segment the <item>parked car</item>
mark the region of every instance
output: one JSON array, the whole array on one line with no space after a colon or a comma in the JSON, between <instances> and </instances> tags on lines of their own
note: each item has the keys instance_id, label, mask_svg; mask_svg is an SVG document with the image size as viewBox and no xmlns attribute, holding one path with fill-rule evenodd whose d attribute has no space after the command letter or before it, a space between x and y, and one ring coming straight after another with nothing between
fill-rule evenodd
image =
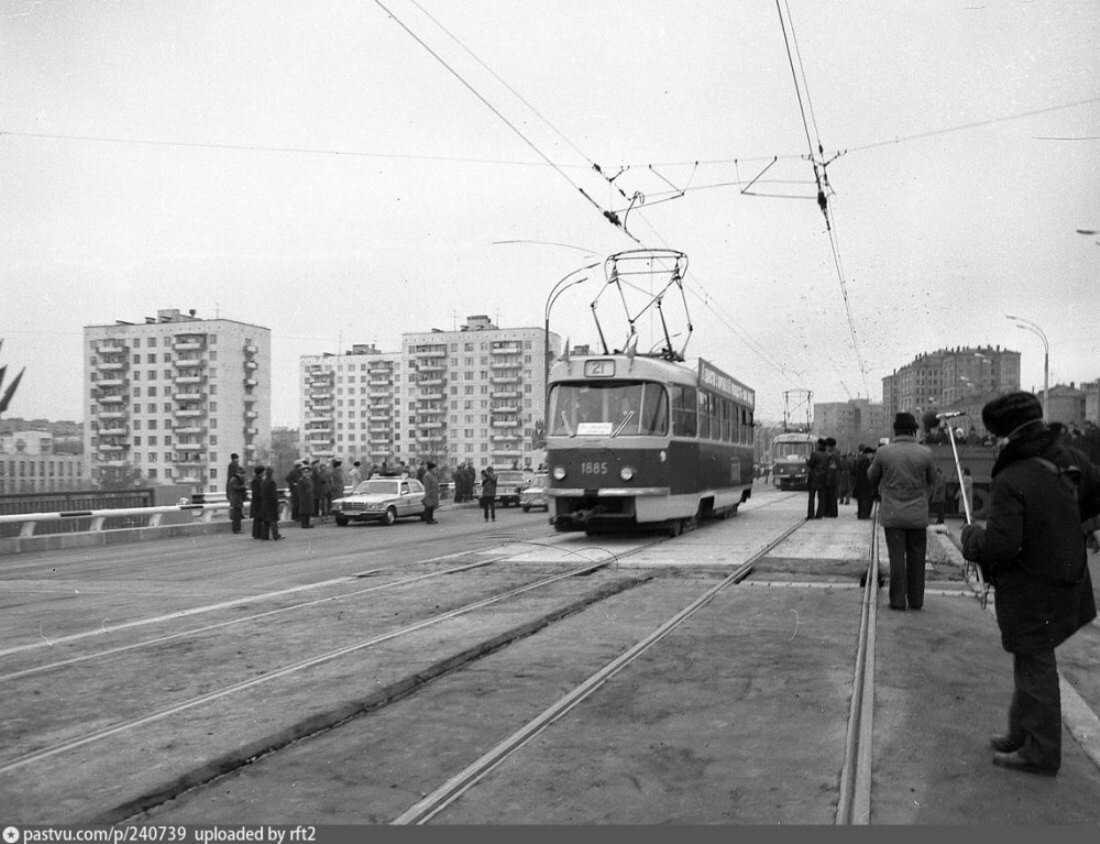
<instances>
[{"instance_id":1,"label":"parked car","mask_svg":"<svg viewBox=\"0 0 1100 844\"><path fill-rule=\"evenodd\" d=\"M497 492L495 500L497 505L504 507L519 505L522 492L529 486L529 479L532 473L519 470L497 470L496 474L497 480ZM481 494L481 483L480 479L475 483L474 496L475 500L480 500Z\"/></svg>"},{"instance_id":2,"label":"parked car","mask_svg":"<svg viewBox=\"0 0 1100 844\"><path fill-rule=\"evenodd\" d=\"M549 512L549 497L548 492L549 478L548 474L542 473L536 475L529 486L521 492L520 505L525 513L534 508L540 508Z\"/></svg>"},{"instance_id":3,"label":"parked car","mask_svg":"<svg viewBox=\"0 0 1100 844\"><path fill-rule=\"evenodd\" d=\"M399 518L422 515L425 511L423 501L425 493L423 485L415 479L382 477L362 481L353 492L332 502L331 511L338 526L346 526L349 521L380 521L386 525L391 525Z\"/></svg>"}]
</instances>

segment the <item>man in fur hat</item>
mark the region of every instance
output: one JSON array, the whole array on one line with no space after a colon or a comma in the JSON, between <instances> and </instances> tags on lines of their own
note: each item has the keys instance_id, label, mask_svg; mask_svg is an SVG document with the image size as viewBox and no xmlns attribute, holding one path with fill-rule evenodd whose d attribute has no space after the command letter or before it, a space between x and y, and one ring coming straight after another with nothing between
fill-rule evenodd
<instances>
[{"instance_id":1,"label":"man in fur hat","mask_svg":"<svg viewBox=\"0 0 1100 844\"><path fill-rule=\"evenodd\" d=\"M1009 710L1006 734L992 736L993 764L1009 769L1054 776L1060 767L1062 726L1055 648L1096 617L1095 598L1087 564L1082 521L1100 512L1100 468L1090 463L1086 454L1058 442L1064 426L1044 423L1042 405L1033 394L1016 391L987 402L981 413L984 425L994 436L1007 440L993 467L987 526L967 525L962 532L963 555L979 564L988 581L995 582L997 619L1004 649L1013 655L1014 693Z\"/></svg>"},{"instance_id":2,"label":"man in fur hat","mask_svg":"<svg viewBox=\"0 0 1100 844\"><path fill-rule=\"evenodd\" d=\"M935 481L934 463L931 450L915 440L919 424L911 413L897 413L894 423L895 437L877 451L866 474L873 488L877 488L880 498L880 521L883 526L890 561L889 606L897 610L920 610L923 605L925 585L925 568L930 494Z\"/></svg>"}]
</instances>

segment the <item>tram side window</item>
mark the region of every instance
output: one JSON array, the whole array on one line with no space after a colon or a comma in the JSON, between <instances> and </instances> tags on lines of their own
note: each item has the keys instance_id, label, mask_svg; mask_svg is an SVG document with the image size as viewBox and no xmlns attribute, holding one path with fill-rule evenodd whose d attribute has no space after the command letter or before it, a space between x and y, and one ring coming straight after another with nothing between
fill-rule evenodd
<instances>
[{"instance_id":1,"label":"tram side window","mask_svg":"<svg viewBox=\"0 0 1100 844\"><path fill-rule=\"evenodd\" d=\"M679 385L672 386L673 436L697 436L697 392L695 388Z\"/></svg>"},{"instance_id":2,"label":"tram side window","mask_svg":"<svg viewBox=\"0 0 1100 844\"><path fill-rule=\"evenodd\" d=\"M698 434L700 438L707 439L711 438L711 414L714 397L710 394L704 391L698 391Z\"/></svg>"}]
</instances>

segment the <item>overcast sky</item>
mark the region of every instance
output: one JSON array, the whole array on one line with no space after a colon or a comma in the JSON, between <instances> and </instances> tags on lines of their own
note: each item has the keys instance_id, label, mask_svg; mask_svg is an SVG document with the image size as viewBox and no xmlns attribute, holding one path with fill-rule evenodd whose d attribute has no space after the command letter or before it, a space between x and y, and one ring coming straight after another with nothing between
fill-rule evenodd
<instances>
[{"instance_id":1,"label":"overcast sky","mask_svg":"<svg viewBox=\"0 0 1100 844\"><path fill-rule=\"evenodd\" d=\"M542 327L547 296L559 278L625 248L672 248L688 254L689 357L705 357L756 390L758 419L782 419L785 391L811 390L814 402L881 395L881 378L924 352L945 346L997 344L1022 352L1023 387L1042 389L1043 341L1004 316L1032 319L1050 340L1051 383L1099 379L1100 237L1076 229L1100 230L1100 6L1096 2L797 0L773 0L399 0L309 3L0 0L0 363L28 370L7 416L82 419L82 326L141 319L168 307L255 323L273 331L273 425L297 425L297 360L367 342L395 352L403 332L460 326L471 314L487 314L502 327ZM598 339L589 306L604 284L600 269L555 301L550 328L575 343ZM809 150L822 148L833 239L818 204ZM603 296L599 313L612 345L625 337L625 325ZM671 330L683 331L683 313L669 302ZM783 29L800 75L797 91Z\"/></svg>"}]
</instances>

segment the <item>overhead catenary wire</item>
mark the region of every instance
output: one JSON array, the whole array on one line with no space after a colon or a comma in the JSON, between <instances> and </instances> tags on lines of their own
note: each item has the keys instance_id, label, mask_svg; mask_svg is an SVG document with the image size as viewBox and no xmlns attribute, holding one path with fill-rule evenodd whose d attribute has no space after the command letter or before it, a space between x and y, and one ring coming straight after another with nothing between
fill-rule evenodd
<instances>
[{"instance_id":1,"label":"overhead catenary wire","mask_svg":"<svg viewBox=\"0 0 1100 844\"><path fill-rule=\"evenodd\" d=\"M376 4L410 36L434 58L526 144L608 220L636 242L641 243L624 228L614 213L605 209L575 182L511 121L469 82L450 64L387 7L381 0L375 0Z\"/></svg>"}]
</instances>

